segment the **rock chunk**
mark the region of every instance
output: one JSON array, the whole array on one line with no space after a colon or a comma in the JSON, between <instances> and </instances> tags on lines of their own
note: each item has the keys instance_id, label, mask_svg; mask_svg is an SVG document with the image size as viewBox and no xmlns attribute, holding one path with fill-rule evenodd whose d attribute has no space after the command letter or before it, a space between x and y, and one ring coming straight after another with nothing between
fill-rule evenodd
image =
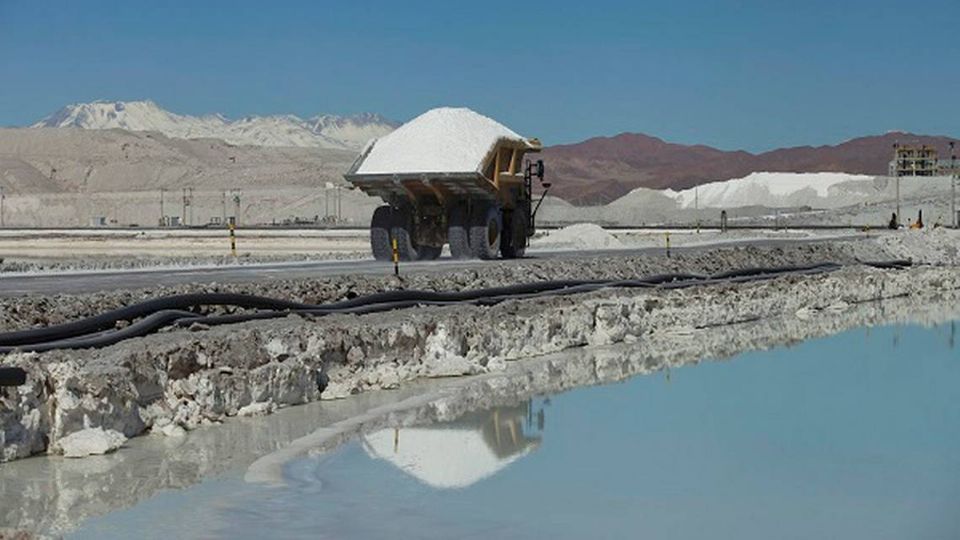
<instances>
[{"instance_id":1,"label":"rock chunk","mask_svg":"<svg viewBox=\"0 0 960 540\"><path fill-rule=\"evenodd\" d=\"M246 417L267 415L273 412L275 408L274 402L255 402L240 408L237 413L238 416Z\"/></svg>"},{"instance_id":2,"label":"rock chunk","mask_svg":"<svg viewBox=\"0 0 960 540\"><path fill-rule=\"evenodd\" d=\"M71 434L59 440L60 449L65 457L74 458L84 457L92 455L102 455L114 451L122 446L127 439L122 433L114 430L105 430L100 427L95 428L88 428Z\"/></svg>"}]
</instances>

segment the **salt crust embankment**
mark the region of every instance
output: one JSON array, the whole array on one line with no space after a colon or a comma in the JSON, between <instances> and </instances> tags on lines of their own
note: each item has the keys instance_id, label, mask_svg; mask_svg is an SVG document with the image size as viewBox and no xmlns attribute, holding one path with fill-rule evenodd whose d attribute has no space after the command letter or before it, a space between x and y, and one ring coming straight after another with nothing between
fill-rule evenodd
<instances>
[{"instance_id":1,"label":"salt crust embankment","mask_svg":"<svg viewBox=\"0 0 960 540\"><path fill-rule=\"evenodd\" d=\"M317 304L378 292L400 289L438 290L458 290L491 287L553 279L624 279L666 272L698 272L709 273L744 267L784 264L804 264L828 260L844 263L885 258L887 254L873 242L858 242L839 244L809 244L763 249L747 247L692 253L675 253L668 259L665 254L638 256L629 255L578 259L563 259L511 261L490 261L482 267L452 271L406 274L401 267L401 280L391 276L336 276L313 280L274 280L252 283L196 284L158 287L149 289L108 291L86 294L63 294L52 296L32 296L0 300L0 332L62 323L165 295L199 292L229 292L253 294Z\"/></svg>"},{"instance_id":2,"label":"salt crust embankment","mask_svg":"<svg viewBox=\"0 0 960 540\"><path fill-rule=\"evenodd\" d=\"M508 302L490 307L425 308L364 316L297 317L186 332L161 333L99 350L7 355L2 362L29 370L29 385L0 393L0 427L3 461L43 452L61 453L64 436L97 427L132 437L151 429L174 434L245 412L268 412L275 408L396 386L420 378L499 372L513 361L578 347L642 341L663 331L682 331L795 314L814 315L822 309L843 310L850 305L885 298L919 294L934 295L960 288L960 268L930 266L904 271L881 271L856 266L825 275L788 277L744 285L723 285L677 290L607 290L581 295ZM668 271L710 272L723 269L890 257L873 239L864 241L771 248L726 248L683 257L616 257L523 265L494 265L479 272L413 275L405 285L418 288L453 288L453 284L479 286L564 277L563 272L580 277L629 277ZM316 298L342 297L345 292L329 282L317 290L315 282L259 285L261 294L303 299L308 290ZM43 313L51 323L63 299L13 299L20 312ZM77 304L125 296L114 293L71 298ZM357 286L365 292L389 287L388 281ZM322 395L317 382L325 377L330 381Z\"/></svg>"},{"instance_id":3,"label":"salt crust embankment","mask_svg":"<svg viewBox=\"0 0 960 540\"><path fill-rule=\"evenodd\" d=\"M68 532L87 518L136 504L163 490L183 488L233 469L249 467L245 476L248 481L277 482L284 463L301 455L329 449L352 437L388 427L423 425L455 419L466 412L514 404L533 396L548 394L586 385L609 383L634 376L677 368L706 359L723 359L741 352L782 346L855 328L895 323L933 325L960 318L960 291L953 291L936 298L926 295L896 298L850 306L842 310L825 310L819 316L803 319L792 314L735 325L709 327L685 333L666 331L653 332L632 343L574 349L508 364L504 371L466 378L451 378L409 384L398 392L365 394L350 399L320 402L285 409L265 418L232 419L221 426L191 432L188 437L157 437L121 451L120 455L80 460L24 460L0 468L0 532L4 527L55 536Z\"/></svg>"}]
</instances>

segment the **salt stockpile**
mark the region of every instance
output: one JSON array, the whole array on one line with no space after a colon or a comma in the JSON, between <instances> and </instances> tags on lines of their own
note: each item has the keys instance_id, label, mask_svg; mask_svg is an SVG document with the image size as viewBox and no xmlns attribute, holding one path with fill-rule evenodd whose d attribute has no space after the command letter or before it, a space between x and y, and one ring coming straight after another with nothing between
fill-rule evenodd
<instances>
[{"instance_id":1,"label":"salt stockpile","mask_svg":"<svg viewBox=\"0 0 960 540\"><path fill-rule=\"evenodd\" d=\"M747 206L788 207L809 206L815 208L829 208L852 203L862 199L862 195L875 190L873 176L829 172L813 173L756 172L742 178L710 183L675 193L681 208L694 208L698 203L700 208L731 208ZM848 201L848 195L859 195L855 201Z\"/></svg>"},{"instance_id":2,"label":"salt stockpile","mask_svg":"<svg viewBox=\"0 0 960 540\"><path fill-rule=\"evenodd\" d=\"M501 139L525 142L524 138L496 121L466 108L438 108L426 112L387 135L372 142L365 152L366 156L356 173L361 174L471 173L479 172L487 155Z\"/></svg>"},{"instance_id":3,"label":"salt stockpile","mask_svg":"<svg viewBox=\"0 0 960 540\"><path fill-rule=\"evenodd\" d=\"M534 240L533 246L538 248L559 249L591 249L620 248L624 246L618 239L598 225L591 223L582 223L565 227L552 232L545 238Z\"/></svg>"}]
</instances>

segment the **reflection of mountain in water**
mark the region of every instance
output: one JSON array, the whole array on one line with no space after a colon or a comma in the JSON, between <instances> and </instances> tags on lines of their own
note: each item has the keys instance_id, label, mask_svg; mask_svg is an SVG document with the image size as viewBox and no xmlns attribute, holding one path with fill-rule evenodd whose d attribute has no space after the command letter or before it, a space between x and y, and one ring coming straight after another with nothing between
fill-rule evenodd
<instances>
[{"instance_id":1,"label":"reflection of mountain in water","mask_svg":"<svg viewBox=\"0 0 960 540\"><path fill-rule=\"evenodd\" d=\"M437 426L385 429L363 436L362 446L370 457L387 461L425 484L438 489L464 488L495 474L538 447L541 440L531 427L531 402L527 401L519 406L494 408L490 410L470 413L454 421ZM542 410L537 415L542 419ZM538 424L542 429L542 420Z\"/></svg>"}]
</instances>

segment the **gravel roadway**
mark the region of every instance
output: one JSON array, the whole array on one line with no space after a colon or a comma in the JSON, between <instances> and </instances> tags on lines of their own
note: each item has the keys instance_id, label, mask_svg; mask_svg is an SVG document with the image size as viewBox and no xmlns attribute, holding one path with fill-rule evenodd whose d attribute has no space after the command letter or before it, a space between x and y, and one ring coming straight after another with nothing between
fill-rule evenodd
<instances>
[{"instance_id":1,"label":"gravel roadway","mask_svg":"<svg viewBox=\"0 0 960 540\"><path fill-rule=\"evenodd\" d=\"M27 295L79 294L93 292L167 287L188 284L231 283L250 283L350 275L357 276L388 276L393 274L393 264L366 259L342 261L307 261L197 267L54 272L0 275L0 297L15 297ZM664 255L666 250L662 246L623 249L567 251L530 251L525 259L504 261L459 260L444 258L438 260L401 263L400 270L403 275L462 270L481 267L520 265L533 261L621 256ZM693 253L734 246L778 247L825 242L825 238L773 238L724 241L692 246L673 247L670 253ZM831 238L832 241L864 239L864 234L848 234Z\"/></svg>"}]
</instances>

